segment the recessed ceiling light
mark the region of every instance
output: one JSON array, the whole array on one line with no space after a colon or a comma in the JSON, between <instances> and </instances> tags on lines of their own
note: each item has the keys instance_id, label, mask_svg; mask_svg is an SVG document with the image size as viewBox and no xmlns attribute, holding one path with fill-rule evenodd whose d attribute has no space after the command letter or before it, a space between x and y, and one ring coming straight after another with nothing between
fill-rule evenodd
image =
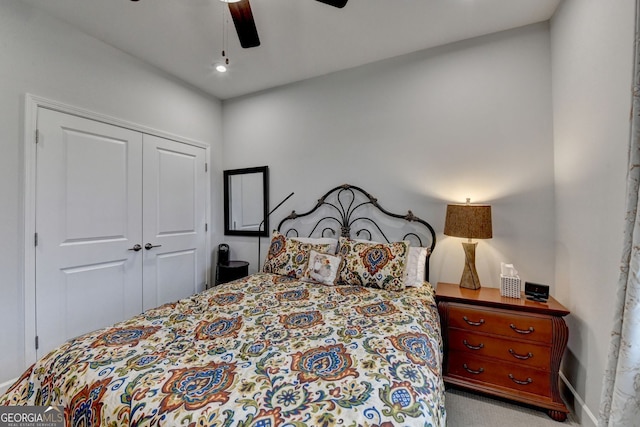
<instances>
[{"instance_id":1,"label":"recessed ceiling light","mask_svg":"<svg viewBox=\"0 0 640 427\"><path fill-rule=\"evenodd\" d=\"M221 2L228 3L235 3L240 1L242 0L220 0Z\"/></svg>"},{"instance_id":2,"label":"recessed ceiling light","mask_svg":"<svg viewBox=\"0 0 640 427\"><path fill-rule=\"evenodd\" d=\"M227 67L225 65L221 64L220 64L215 67L215 68L218 72L223 73L227 72Z\"/></svg>"}]
</instances>

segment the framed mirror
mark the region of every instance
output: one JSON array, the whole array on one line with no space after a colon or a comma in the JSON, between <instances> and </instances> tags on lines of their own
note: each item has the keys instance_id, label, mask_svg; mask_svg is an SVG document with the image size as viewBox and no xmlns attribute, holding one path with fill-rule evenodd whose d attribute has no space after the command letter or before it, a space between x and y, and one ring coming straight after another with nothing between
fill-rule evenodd
<instances>
[{"instance_id":1,"label":"framed mirror","mask_svg":"<svg viewBox=\"0 0 640 427\"><path fill-rule=\"evenodd\" d=\"M225 235L256 236L268 236L269 225L268 220L268 208L269 204L268 195L268 166L228 170L223 171L224 191L224 211Z\"/></svg>"}]
</instances>

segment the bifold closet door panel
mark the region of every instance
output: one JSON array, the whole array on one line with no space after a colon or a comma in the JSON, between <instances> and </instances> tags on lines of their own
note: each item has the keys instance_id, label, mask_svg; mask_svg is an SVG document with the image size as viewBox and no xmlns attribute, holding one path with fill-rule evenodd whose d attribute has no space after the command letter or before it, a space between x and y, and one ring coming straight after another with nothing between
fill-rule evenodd
<instances>
[{"instance_id":1,"label":"bifold closet door panel","mask_svg":"<svg viewBox=\"0 0 640 427\"><path fill-rule=\"evenodd\" d=\"M40 107L37 120L38 133L36 177L36 319L39 342L38 358L66 340L95 329L101 328L139 313L142 306L142 265L144 250L133 250L136 244L142 244L142 133Z\"/></svg>"},{"instance_id":2,"label":"bifold closet door panel","mask_svg":"<svg viewBox=\"0 0 640 427\"><path fill-rule=\"evenodd\" d=\"M145 310L192 295L205 289L206 265L206 182L205 149L175 141L144 134L143 177L143 250L144 254L143 269L143 305Z\"/></svg>"}]
</instances>

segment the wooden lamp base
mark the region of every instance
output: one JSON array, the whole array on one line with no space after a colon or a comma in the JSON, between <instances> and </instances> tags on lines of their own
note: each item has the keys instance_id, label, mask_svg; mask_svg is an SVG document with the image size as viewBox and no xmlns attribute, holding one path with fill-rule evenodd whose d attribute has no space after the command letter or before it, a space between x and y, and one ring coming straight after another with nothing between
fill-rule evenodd
<instances>
[{"instance_id":1,"label":"wooden lamp base","mask_svg":"<svg viewBox=\"0 0 640 427\"><path fill-rule=\"evenodd\" d=\"M460 283L460 287L474 290L481 288L481 286L475 265L475 250L478 243L466 242L462 243L465 254L465 264Z\"/></svg>"}]
</instances>

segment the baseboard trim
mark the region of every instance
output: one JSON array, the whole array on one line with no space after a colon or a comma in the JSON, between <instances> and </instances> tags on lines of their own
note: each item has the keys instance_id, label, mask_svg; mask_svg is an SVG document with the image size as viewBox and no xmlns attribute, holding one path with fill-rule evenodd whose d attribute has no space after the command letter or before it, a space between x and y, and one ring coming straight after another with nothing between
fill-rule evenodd
<instances>
[{"instance_id":1,"label":"baseboard trim","mask_svg":"<svg viewBox=\"0 0 640 427\"><path fill-rule=\"evenodd\" d=\"M8 389L9 387L15 383L18 379L19 378L15 378L13 379L12 379L3 383L0 383L0 396L4 394Z\"/></svg>"},{"instance_id":2,"label":"baseboard trim","mask_svg":"<svg viewBox=\"0 0 640 427\"><path fill-rule=\"evenodd\" d=\"M573 405L575 406L579 405L579 409L581 413L587 416L591 422L594 427L598 425L597 417L593 414L582 398L568 380L563 373L564 372L559 372L559 376L567 388L571 393L577 405ZM584 426L585 425L584 420L581 420L581 424Z\"/></svg>"}]
</instances>

